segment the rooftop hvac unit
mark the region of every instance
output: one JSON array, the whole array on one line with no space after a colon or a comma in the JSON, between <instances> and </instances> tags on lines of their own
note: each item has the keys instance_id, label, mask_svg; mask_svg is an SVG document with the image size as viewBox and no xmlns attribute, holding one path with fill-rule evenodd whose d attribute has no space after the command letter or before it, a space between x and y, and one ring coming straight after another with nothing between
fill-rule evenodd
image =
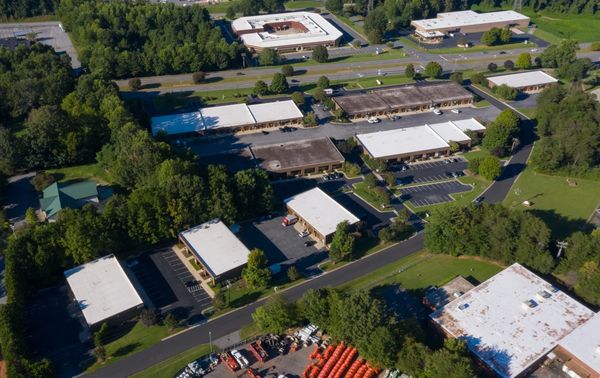
<instances>
[{"instance_id":1,"label":"rooftop hvac unit","mask_svg":"<svg viewBox=\"0 0 600 378\"><path fill-rule=\"evenodd\" d=\"M458 308L461 311L463 311L469 307L469 304L467 303L463 303L459 305Z\"/></svg>"},{"instance_id":2,"label":"rooftop hvac unit","mask_svg":"<svg viewBox=\"0 0 600 378\"><path fill-rule=\"evenodd\" d=\"M545 290L541 290L536 293L536 297L541 300L547 299L551 297L552 295L552 294Z\"/></svg>"},{"instance_id":3,"label":"rooftop hvac unit","mask_svg":"<svg viewBox=\"0 0 600 378\"><path fill-rule=\"evenodd\" d=\"M525 309L530 309L534 308L538 306L537 302L536 302L532 299L530 299L523 302L522 305Z\"/></svg>"}]
</instances>

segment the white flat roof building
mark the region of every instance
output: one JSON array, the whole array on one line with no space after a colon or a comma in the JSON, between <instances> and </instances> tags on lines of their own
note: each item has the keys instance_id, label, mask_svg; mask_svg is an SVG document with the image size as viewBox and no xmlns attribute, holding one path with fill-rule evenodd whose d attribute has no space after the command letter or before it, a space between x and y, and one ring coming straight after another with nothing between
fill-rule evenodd
<instances>
[{"instance_id":1,"label":"white flat roof building","mask_svg":"<svg viewBox=\"0 0 600 378\"><path fill-rule=\"evenodd\" d=\"M540 70L535 71L530 71L511 74L487 77L488 82L496 86L503 85L518 89L530 87L545 86L558 82L558 80Z\"/></svg>"},{"instance_id":2,"label":"white flat roof building","mask_svg":"<svg viewBox=\"0 0 600 378\"><path fill-rule=\"evenodd\" d=\"M89 327L98 324L134 308L143 307L143 301L126 274L123 268L114 255L109 255L63 272L77 302Z\"/></svg>"},{"instance_id":3,"label":"white flat roof building","mask_svg":"<svg viewBox=\"0 0 600 378\"><path fill-rule=\"evenodd\" d=\"M560 341L559 346L568 352L578 360L583 363L589 368L595 371L596 375L600 375L600 313L597 313L596 315Z\"/></svg>"},{"instance_id":4,"label":"white flat roof building","mask_svg":"<svg viewBox=\"0 0 600 378\"><path fill-rule=\"evenodd\" d=\"M319 45L333 45L342 37L342 33L321 15L309 12L291 12L285 13L242 17L232 21L231 26L234 32L239 35L245 45L259 51L265 48L282 49L295 49Z\"/></svg>"},{"instance_id":5,"label":"white flat roof building","mask_svg":"<svg viewBox=\"0 0 600 378\"><path fill-rule=\"evenodd\" d=\"M222 221L215 219L180 233L180 240L185 243L186 247L196 256L202 265L210 274L215 279L225 274L240 268L247 263L248 259L249 250L233 233Z\"/></svg>"},{"instance_id":6,"label":"white flat roof building","mask_svg":"<svg viewBox=\"0 0 600 378\"><path fill-rule=\"evenodd\" d=\"M468 136L451 122L447 122L427 125L447 143L451 141L457 142L459 143L470 142L471 138Z\"/></svg>"},{"instance_id":7,"label":"white flat roof building","mask_svg":"<svg viewBox=\"0 0 600 378\"><path fill-rule=\"evenodd\" d=\"M358 134L356 137L360 143L368 152L374 158L384 158L394 156L411 154L423 151L431 151L447 149L449 146L447 142L425 124L424 126L418 126L364 134Z\"/></svg>"},{"instance_id":8,"label":"white flat roof building","mask_svg":"<svg viewBox=\"0 0 600 378\"><path fill-rule=\"evenodd\" d=\"M280 101L249 105L247 105L256 123L264 123L283 120L302 118L303 114L292 100L288 100L284 101Z\"/></svg>"},{"instance_id":9,"label":"white flat roof building","mask_svg":"<svg viewBox=\"0 0 600 378\"><path fill-rule=\"evenodd\" d=\"M477 132L486 130L485 129L485 127L479 122L475 119L473 118L469 118L471 119L455 120L450 122L460 130L464 132L469 131L477 131Z\"/></svg>"},{"instance_id":10,"label":"white flat roof building","mask_svg":"<svg viewBox=\"0 0 600 378\"><path fill-rule=\"evenodd\" d=\"M283 122L302 119L303 114L292 100L278 101L251 105L237 104L209 107L203 108L196 112L169 115L153 117L151 121L151 126L153 135L164 132L170 135L215 130L235 129L263 125L269 123Z\"/></svg>"},{"instance_id":11,"label":"white flat roof building","mask_svg":"<svg viewBox=\"0 0 600 378\"><path fill-rule=\"evenodd\" d=\"M470 350L499 375L503 377L515 377L523 373L543 357L558 344L560 340L595 315L592 311L519 264L515 263L437 311L430 315L431 319L449 335L466 341Z\"/></svg>"},{"instance_id":12,"label":"white flat roof building","mask_svg":"<svg viewBox=\"0 0 600 378\"><path fill-rule=\"evenodd\" d=\"M527 26L530 18L517 12L510 10L485 13L478 13L471 10L460 11L443 13L438 13L436 18L417 20L412 20L411 25L422 35L426 35L426 33L457 31L466 32L480 32L488 30L493 27L514 26L512 25Z\"/></svg>"},{"instance_id":13,"label":"white flat roof building","mask_svg":"<svg viewBox=\"0 0 600 378\"><path fill-rule=\"evenodd\" d=\"M335 232L337 225L346 220L351 226L360 220L353 214L324 192L319 188L314 188L288 198L284 200L288 208L290 209L310 225L324 238Z\"/></svg>"}]
</instances>

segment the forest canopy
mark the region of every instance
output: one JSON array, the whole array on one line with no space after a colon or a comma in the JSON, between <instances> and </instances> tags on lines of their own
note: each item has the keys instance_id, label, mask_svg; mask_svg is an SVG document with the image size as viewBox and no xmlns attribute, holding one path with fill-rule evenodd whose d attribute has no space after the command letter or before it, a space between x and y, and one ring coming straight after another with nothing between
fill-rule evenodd
<instances>
[{"instance_id":1,"label":"forest canopy","mask_svg":"<svg viewBox=\"0 0 600 378\"><path fill-rule=\"evenodd\" d=\"M238 66L244 47L236 42L228 44L220 30L210 19L208 11L204 8L195 6L183 7L172 4L150 4L143 2L131 2L119 1L101 2L81 0L62 0L58 12L64 26L70 33L78 49L80 61L96 75L106 78L122 78L135 76L158 75L187 72L220 70Z\"/></svg>"}]
</instances>

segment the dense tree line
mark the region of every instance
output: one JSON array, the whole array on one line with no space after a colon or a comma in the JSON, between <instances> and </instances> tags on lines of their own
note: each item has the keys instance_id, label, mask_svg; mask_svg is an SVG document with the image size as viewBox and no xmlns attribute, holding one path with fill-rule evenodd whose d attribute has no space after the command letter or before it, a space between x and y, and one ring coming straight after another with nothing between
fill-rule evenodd
<instances>
[{"instance_id":1,"label":"dense tree line","mask_svg":"<svg viewBox=\"0 0 600 378\"><path fill-rule=\"evenodd\" d=\"M59 14L65 27L70 33L78 48L79 57L84 65L97 75L102 77L119 78L133 76L217 70L239 66L242 46L236 42L228 44L218 27L213 24L207 10L201 7L183 7L172 4L150 4L143 2L114 1L104 2L81 0L62 0L59 9Z\"/></svg>"},{"instance_id":2,"label":"dense tree line","mask_svg":"<svg viewBox=\"0 0 600 378\"><path fill-rule=\"evenodd\" d=\"M519 135L519 119L510 109L506 109L501 112L491 124L487 127L485 135L482 141L482 146L489 150L491 154L500 157L507 156L510 152L515 140Z\"/></svg>"},{"instance_id":3,"label":"dense tree line","mask_svg":"<svg viewBox=\"0 0 600 378\"><path fill-rule=\"evenodd\" d=\"M284 0L239 0L235 5L228 7L234 12L241 13L245 16L249 16L256 15L263 11L267 13L275 13L280 12L285 10L284 4ZM232 14L229 10L227 11Z\"/></svg>"},{"instance_id":4,"label":"dense tree line","mask_svg":"<svg viewBox=\"0 0 600 378\"><path fill-rule=\"evenodd\" d=\"M428 250L434 253L443 253L455 256L462 255L482 256L508 264L519 262L543 273L549 273L554 265L554 260L549 251L551 232L543 221L532 214L527 212L509 210L501 205L490 205L484 204L479 206L473 205L465 207L449 206L434 210L428 220L425 236L425 245Z\"/></svg>"},{"instance_id":5,"label":"dense tree line","mask_svg":"<svg viewBox=\"0 0 600 378\"><path fill-rule=\"evenodd\" d=\"M540 94L537 104L538 112L538 134L541 138L536 144L530 161L538 171L549 173L561 173L583 176L597 176L599 172L600 158L600 106L590 95L577 88L567 89L557 85L546 90Z\"/></svg>"},{"instance_id":6,"label":"dense tree line","mask_svg":"<svg viewBox=\"0 0 600 378\"><path fill-rule=\"evenodd\" d=\"M22 18L43 15L52 14L56 8L59 0L0 0L0 19Z\"/></svg>"}]
</instances>

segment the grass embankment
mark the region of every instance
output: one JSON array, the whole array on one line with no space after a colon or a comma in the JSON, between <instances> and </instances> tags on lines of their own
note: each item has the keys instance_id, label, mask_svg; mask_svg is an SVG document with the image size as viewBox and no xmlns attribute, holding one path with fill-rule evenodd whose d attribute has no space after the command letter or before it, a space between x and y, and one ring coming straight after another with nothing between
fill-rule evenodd
<instances>
[{"instance_id":1,"label":"grass embankment","mask_svg":"<svg viewBox=\"0 0 600 378\"><path fill-rule=\"evenodd\" d=\"M210 352L210 346L206 344L201 344L166 360L131 376L131 378L153 378L174 377L180 369L190 362L208 355Z\"/></svg>"},{"instance_id":2,"label":"grass embankment","mask_svg":"<svg viewBox=\"0 0 600 378\"><path fill-rule=\"evenodd\" d=\"M110 357L102 364L95 363L88 368L86 372L93 372L107 365L115 362L130 355L145 349L160 342L164 338L181 330L179 329L170 331L166 326L158 325L147 327L138 322L134 326L123 335L119 337L115 340L105 345L106 354ZM113 339L117 336L113 334ZM118 328L115 332L119 332Z\"/></svg>"},{"instance_id":3,"label":"grass embankment","mask_svg":"<svg viewBox=\"0 0 600 378\"><path fill-rule=\"evenodd\" d=\"M110 184L111 181L108 172L101 168L97 162L93 164L91 164L55 169L50 169L45 172L56 176L59 182L78 181L92 179L101 184Z\"/></svg>"},{"instance_id":4,"label":"grass embankment","mask_svg":"<svg viewBox=\"0 0 600 378\"><path fill-rule=\"evenodd\" d=\"M533 48L538 46L534 43L510 43L502 45L491 46L477 45L467 48L456 47L446 48L428 48L425 44L421 45L407 37L401 37L397 40L419 51L440 54L452 54L473 53L487 51L496 51L517 49L526 48Z\"/></svg>"},{"instance_id":5,"label":"grass embankment","mask_svg":"<svg viewBox=\"0 0 600 378\"><path fill-rule=\"evenodd\" d=\"M567 177L559 176L553 176L535 173L532 167L528 166L522 173L512 187L504 201L505 206L530 211L542 218L549 226L556 237L566 236L575 231L586 228L586 221L600 202L600 184L596 181L580 179L572 179L573 186L567 181ZM522 205L525 200L530 201L533 205L527 208Z\"/></svg>"},{"instance_id":6,"label":"grass embankment","mask_svg":"<svg viewBox=\"0 0 600 378\"><path fill-rule=\"evenodd\" d=\"M479 258L463 257L454 257L446 255L434 255L424 251L411 255L342 285L341 289L352 290L363 290L386 284L398 284L408 290L423 290L432 285L441 286L459 275L470 277L481 283L504 268L496 263L483 260Z\"/></svg>"}]
</instances>

